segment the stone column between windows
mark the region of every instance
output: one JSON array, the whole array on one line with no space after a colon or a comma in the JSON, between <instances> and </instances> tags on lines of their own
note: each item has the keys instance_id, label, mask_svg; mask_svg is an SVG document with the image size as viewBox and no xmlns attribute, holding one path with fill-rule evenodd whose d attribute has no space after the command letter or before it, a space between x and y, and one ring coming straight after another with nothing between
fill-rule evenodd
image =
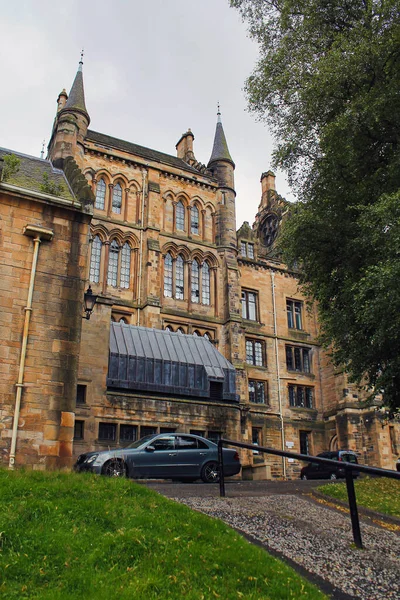
<instances>
[{"instance_id":1,"label":"stone column between windows","mask_svg":"<svg viewBox=\"0 0 400 600\"><path fill-rule=\"evenodd\" d=\"M97 183L97 179L93 178L92 181L92 187L91 185L93 193L96 197L96 189Z\"/></svg>"},{"instance_id":2,"label":"stone column between windows","mask_svg":"<svg viewBox=\"0 0 400 600\"><path fill-rule=\"evenodd\" d=\"M103 278L102 287L102 293L105 294L106 292L107 287L108 271L109 255L109 251L110 241L105 241L104 244L105 249L104 256Z\"/></svg>"},{"instance_id":3,"label":"stone column between windows","mask_svg":"<svg viewBox=\"0 0 400 600\"><path fill-rule=\"evenodd\" d=\"M108 195L107 214L108 218L109 217L111 216L112 208L112 204L113 190L114 186L113 184L109 184L108 186L109 190Z\"/></svg>"},{"instance_id":4,"label":"stone column between windows","mask_svg":"<svg viewBox=\"0 0 400 600\"><path fill-rule=\"evenodd\" d=\"M162 224L162 231L166 231L166 220L167 204L167 200L165 197L163 200L163 205Z\"/></svg>"},{"instance_id":5,"label":"stone column between windows","mask_svg":"<svg viewBox=\"0 0 400 600\"><path fill-rule=\"evenodd\" d=\"M129 188L125 188L125 202L123 214L124 221L127 221L128 210L129 192Z\"/></svg>"},{"instance_id":6,"label":"stone column between windows","mask_svg":"<svg viewBox=\"0 0 400 600\"><path fill-rule=\"evenodd\" d=\"M210 290L210 301L211 303L213 298L214 310L214 316L218 318L218 296L217 275L217 267L214 266L209 268L213 275L212 280L213 289L214 290Z\"/></svg>"},{"instance_id":7,"label":"stone column between windows","mask_svg":"<svg viewBox=\"0 0 400 600\"><path fill-rule=\"evenodd\" d=\"M201 227L200 236L203 241L205 241L205 222L206 210L202 209L201 212Z\"/></svg>"},{"instance_id":8,"label":"stone column between windows","mask_svg":"<svg viewBox=\"0 0 400 600\"><path fill-rule=\"evenodd\" d=\"M172 298L176 299L176 257L172 257L172 291L171 289Z\"/></svg>"}]
</instances>

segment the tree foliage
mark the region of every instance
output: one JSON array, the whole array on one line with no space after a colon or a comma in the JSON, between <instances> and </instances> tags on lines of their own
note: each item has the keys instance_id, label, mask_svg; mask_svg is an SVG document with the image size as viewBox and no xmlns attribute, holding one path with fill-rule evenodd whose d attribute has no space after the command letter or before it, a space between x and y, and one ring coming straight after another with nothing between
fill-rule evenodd
<instances>
[{"instance_id":1,"label":"tree foliage","mask_svg":"<svg viewBox=\"0 0 400 600\"><path fill-rule=\"evenodd\" d=\"M399 147L400 125L400 0L231 0L231 5L239 9L249 25L249 33L260 44L260 59L246 85L250 110L270 125L277 141L274 157L275 165L286 169L290 181L298 191L299 199L284 227L280 243L287 261L302 264L301 281L307 294L318 303L324 343L332 348L333 362L345 366L354 382L365 382L370 389L384 393L385 399L392 407L400 406L400 159Z\"/></svg>"}]
</instances>

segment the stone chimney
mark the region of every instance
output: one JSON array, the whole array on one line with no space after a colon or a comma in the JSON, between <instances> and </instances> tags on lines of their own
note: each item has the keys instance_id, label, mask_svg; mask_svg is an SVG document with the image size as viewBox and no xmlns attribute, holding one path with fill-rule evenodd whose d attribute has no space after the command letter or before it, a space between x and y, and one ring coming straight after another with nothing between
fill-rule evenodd
<instances>
[{"instance_id":1,"label":"stone chimney","mask_svg":"<svg viewBox=\"0 0 400 600\"><path fill-rule=\"evenodd\" d=\"M261 174L261 179L262 195L259 209L268 205L271 197L271 192L275 192L275 174L270 170Z\"/></svg>"},{"instance_id":2,"label":"stone chimney","mask_svg":"<svg viewBox=\"0 0 400 600\"><path fill-rule=\"evenodd\" d=\"M195 162L195 158L193 150L193 146L194 136L191 130L189 129L185 134L184 132L176 145L177 153L177 157L183 160L189 164L191 164L191 162Z\"/></svg>"}]
</instances>

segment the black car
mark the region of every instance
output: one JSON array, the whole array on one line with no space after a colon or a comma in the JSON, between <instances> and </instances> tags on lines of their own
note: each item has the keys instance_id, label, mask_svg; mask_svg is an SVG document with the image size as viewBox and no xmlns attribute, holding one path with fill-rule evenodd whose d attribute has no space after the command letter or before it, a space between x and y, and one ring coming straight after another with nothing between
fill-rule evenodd
<instances>
[{"instance_id":1,"label":"black car","mask_svg":"<svg viewBox=\"0 0 400 600\"><path fill-rule=\"evenodd\" d=\"M74 470L79 472L86 471L116 477L171 479L183 481L194 481L200 478L207 483L215 483L219 481L218 455L218 448L216 444L199 436L181 433L171 433L146 436L124 448L104 451L88 452L79 456L74 466ZM241 468L239 456L236 450L223 448L224 474L229 477L238 474Z\"/></svg>"},{"instance_id":2,"label":"black car","mask_svg":"<svg viewBox=\"0 0 400 600\"><path fill-rule=\"evenodd\" d=\"M300 475L301 479L329 479L333 480L345 477L345 469L338 464L337 467L333 465L310 462L307 466L303 467ZM317 457L326 458L340 462L348 462L354 464L358 464L357 456L356 453L350 450L343 450L339 451L329 451L318 454ZM353 476L355 479L358 475L358 471L353 471Z\"/></svg>"}]
</instances>

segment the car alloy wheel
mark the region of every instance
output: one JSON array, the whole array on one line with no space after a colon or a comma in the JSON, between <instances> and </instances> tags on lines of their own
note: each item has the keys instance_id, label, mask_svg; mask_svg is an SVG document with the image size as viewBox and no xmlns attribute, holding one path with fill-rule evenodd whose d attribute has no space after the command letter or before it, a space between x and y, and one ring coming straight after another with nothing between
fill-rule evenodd
<instances>
[{"instance_id":1,"label":"car alloy wheel","mask_svg":"<svg viewBox=\"0 0 400 600\"><path fill-rule=\"evenodd\" d=\"M337 477L336 473L331 473L330 475L330 479L332 480L336 480L337 478Z\"/></svg>"},{"instance_id":2,"label":"car alloy wheel","mask_svg":"<svg viewBox=\"0 0 400 600\"><path fill-rule=\"evenodd\" d=\"M204 483L218 483L220 478L219 470L219 466L217 462L213 461L208 463L202 468L201 477Z\"/></svg>"},{"instance_id":3,"label":"car alloy wheel","mask_svg":"<svg viewBox=\"0 0 400 600\"><path fill-rule=\"evenodd\" d=\"M102 471L104 475L111 477L126 477L126 468L125 464L122 460L112 459L105 464Z\"/></svg>"}]
</instances>

